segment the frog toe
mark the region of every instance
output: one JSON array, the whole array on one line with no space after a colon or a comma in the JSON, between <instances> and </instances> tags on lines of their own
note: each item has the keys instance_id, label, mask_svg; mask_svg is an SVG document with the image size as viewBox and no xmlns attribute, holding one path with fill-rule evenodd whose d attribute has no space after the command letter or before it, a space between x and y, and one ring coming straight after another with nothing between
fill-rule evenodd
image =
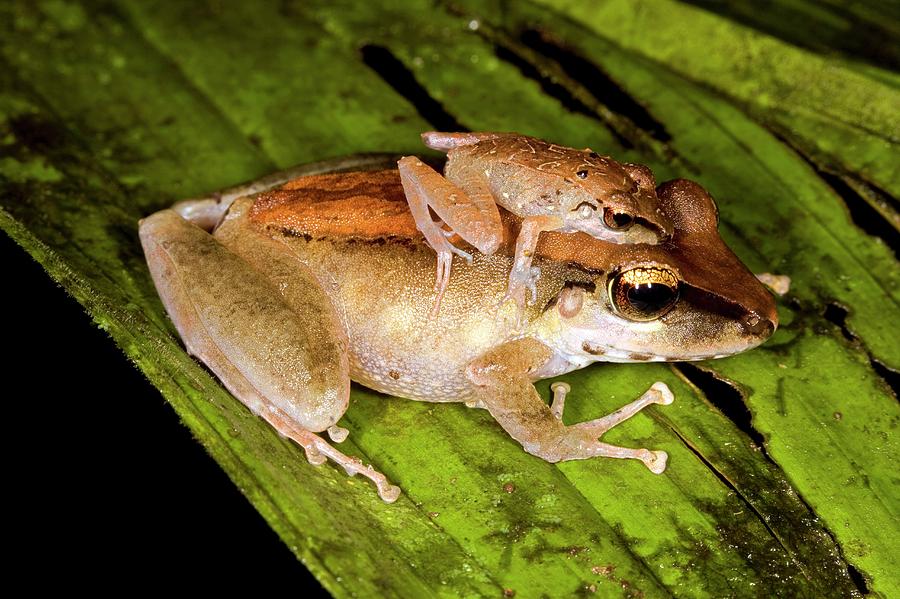
<instances>
[{"instance_id":1,"label":"frog toe","mask_svg":"<svg viewBox=\"0 0 900 599\"><path fill-rule=\"evenodd\" d=\"M664 451L658 450L656 451L647 451L645 456L642 460L646 467L654 474L662 474L665 470L667 466L668 454Z\"/></svg>"},{"instance_id":2,"label":"frog toe","mask_svg":"<svg viewBox=\"0 0 900 599\"><path fill-rule=\"evenodd\" d=\"M655 393L656 397L654 403L661 405L671 405L674 401L674 395L666 383L658 381L651 386L649 391Z\"/></svg>"},{"instance_id":3,"label":"frog toe","mask_svg":"<svg viewBox=\"0 0 900 599\"><path fill-rule=\"evenodd\" d=\"M327 433L329 437L333 442L337 443L341 443L346 440L349 434L349 430L345 428L336 425L332 425L327 429Z\"/></svg>"},{"instance_id":4,"label":"frog toe","mask_svg":"<svg viewBox=\"0 0 900 599\"><path fill-rule=\"evenodd\" d=\"M309 463L314 466L320 466L324 464L327 460L327 458L313 446L304 447L305 457Z\"/></svg>"},{"instance_id":5,"label":"frog toe","mask_svg":"<svg viewBox=\"0 0 900 599\"><path fill-rule=\"evenodd\" d=\"M330 460L340 467L350 476L361 475L371 481L376 486L379 496L386 502L392 502L396 500L400 492L399 488L392 484L384 474L378 471L371 465L364 464L360 458L346 455L333 447L323 439L314 433L304 429L295 422L277 410L268 410L262 411L261 416L278 431L299 445L304 449L308 461L315 466L323 465L325 461ZM340 427L331 426L335 429L346 430Z\"/></svg>"},{"instance_id":6,"label":"frog toe","mask_svg":"<svg viewBox=\"0 0 900 599\"><path fill-rule=\"evenodd\" d=\"M380 497L384 502L389 503L394 503L398 499L401 494L401 490L398 486L394 485L388 485L383 488L379 488L378 491Z\"/></svg>"}]
</instances>

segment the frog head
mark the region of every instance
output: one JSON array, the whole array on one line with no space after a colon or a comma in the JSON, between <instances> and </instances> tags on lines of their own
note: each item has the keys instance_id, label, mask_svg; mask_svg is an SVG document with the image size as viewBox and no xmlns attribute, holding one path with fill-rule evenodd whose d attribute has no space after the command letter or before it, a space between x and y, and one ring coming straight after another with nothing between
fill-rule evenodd
<instances>
[{"instance_id":1,"label":"frog head","mask_svg":"<svg viewBox=\"0 0 900 599\"><path fill-rule=\"evenodd\" d=\"M599 360L624 362L698 360L727 356L752 348L766 340L778 326L774 298L724 243L717 232L718 210L711 196L698 184L685 180L675 180L662 185L657 189L660 209L674 225L672 238L658 244L613 244L584 237L574 244L569 242L567 261L592 274L588 282L571 280L559 295L554 305L559 318L557 331L565 353L573 359L584 361ZM555 254L558 260L567 244L558 238L548 240L544 253Z\"/></svg>"},{"instance_id":2,"label":"frog head","mask_svg":"<svg viewBox=\"0 0 900 599\"><path fill-rule=\"evenodd\" d=\"M451 179L470 181L484 177L497 203L519 216L555 216L560 218L559 230L568 232L582 231L594 237L619 243L657 243L670 238L673 226L669 218L659 210L653 174L647 166L619 162L588 149L581 150L514 133L481 132L449 133L431 131L422 134L423 141L429 147L448 152L448 162L444 173Z\"/></svg>"},{"instance_id":3,"label":"frog head","mask_svg":"<svg viewBox=\"0 0 900 599\"><path fill-rule=\"evenodd\" d=\"M620 162L587 149L582 152L571 151L569 160L562 162L557 169L565 172L560 173L568 184L560 200L569 229L583 231L597 238L629 243L657 243L669 239L673 232L673 224L668 216L661 211L655 189L656 183L651 170L643 165Z\"/></svg>"}]
</instances>

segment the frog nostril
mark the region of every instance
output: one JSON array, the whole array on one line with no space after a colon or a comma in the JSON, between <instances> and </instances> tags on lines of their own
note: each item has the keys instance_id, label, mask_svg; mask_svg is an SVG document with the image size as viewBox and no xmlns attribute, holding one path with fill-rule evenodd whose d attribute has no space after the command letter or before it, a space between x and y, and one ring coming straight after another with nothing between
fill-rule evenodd
<instances>
[{"instance_id":1,"label":"frog nostril","mask_svg":"<svg viewBox=\"0 0 900 599\"><path fill-rule=\"evenodd\" d=\"M743 320L741 324L745 332L750 335L761 337L768 337L775 331L775 324L769 319L763 318L755 312L750 312L748 316Z\"/></svg>"}]
</instances>

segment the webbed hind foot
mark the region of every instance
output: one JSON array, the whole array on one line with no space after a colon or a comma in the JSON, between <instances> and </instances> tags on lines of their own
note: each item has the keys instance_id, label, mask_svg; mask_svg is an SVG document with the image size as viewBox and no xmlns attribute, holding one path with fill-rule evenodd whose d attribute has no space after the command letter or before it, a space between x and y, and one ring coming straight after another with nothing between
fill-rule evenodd
<instances>
[{"instance_id":1,"label":"webbed hind foot","mask_svg":"<svg viewBox=\"0 0 900 599\"><path fill-rule=\"evenodd\" d=\"M388 503L392 503L398 499L401 493L400 488L392 484L383 473L377 471L370 465L366 465L358 458L349 456L336 449L319 436L298 426L290 419L280 414L275 410L270 410L260 415L280 433L295 442L303 448L310 463L316 466L323 465L328 458L342 467L349 476L362 475L373 482L381 499ZM346 433L346 429L338 427L331 428L338 428ZM347 434L342 434L344 440Z\"/></svg>"}]
</instances>

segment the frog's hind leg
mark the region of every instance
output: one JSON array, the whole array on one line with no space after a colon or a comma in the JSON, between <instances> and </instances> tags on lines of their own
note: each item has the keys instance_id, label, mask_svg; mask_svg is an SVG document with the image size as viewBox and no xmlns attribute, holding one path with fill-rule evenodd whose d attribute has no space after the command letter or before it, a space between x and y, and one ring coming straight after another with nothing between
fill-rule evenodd
<instances>
[{"instance_id":1,"label":"frog's hind leg","mask_svg":"<svg viewBox=\"0 0 900 599\"><path fill-rule=\"evenodd\" d=\"M171 210L163 210L141 221L140 237L156 288L189 353L203 361L235 397L289 438L303 447L310 462L316 464L330 458L351 474L361 474L374 482L383 500L394 501L400 492L382 474L333 448L314 432L327 430L340 437L342 430L336 424L348 406L350 385L346 335L330 301L311 273L303 269L294 273L299 264L287 254L265 246L269 238L245 239L240 255ZM239 219L227 219L226 224L234 230Z\"/></svg>"},{"instance_id":2,"label":"frog's hind leg","mask_svg":"<svg viewBox=\"0 0 900 599\"><path fill-rule=\"evenodd\" d=\"M421 134L421 138L424 144L430 148L447 152L452 149L463 146L472 145L491 139L495 139L511 135L509 134L490 132L451 132L429 131Z\"/></svg>"},{"instance_id":3,"label":"frog's hind leg","mask_svg":"<svg viewBox=\"0 0 900 599\"><path fill-rule=\"evenodd\" d=\"M432 220L431 209L456 234L485 254L493 254L497 249L502 239L502 226L498 209L488 189L472 184L466 193L416 157L405 157L398 162L402 185L417 227L424 235L428 243L438 254L436 283L435 288L436 297L433 315L438 312L441 300L448 284L454 254L471 261L471 255L450 243L447 238L448 233Z\"/></svg>"},{"instance_id":4,"label":"frog's hind leg","mask_svg":"<svg viewBox=\"0 0 900 599\"><path fill-rule=\"evenodd\" d=\"M551 462L598 457L630 458L642 461L648 469L657 474L665 470L668 455L663 451L624 448L601 442L598 438L610 428L632 416L645 407L655 403L665 405L672 402L672 394L663 383L656 383L640 398L610 415L594 420L569 426L562 422L565 395L571 389L564 383L553 384L554 400L549 408L543 401L532 385L532 374L550 359L552 352L547 346L532 338L523 338L508 343L488 352L467 366L467 376L476 386L478 398L499 424L530 453Z\"/></svg>"},{"instance_id":5,"label":"frog's hind leg","mask_svg":"<svg viewBox=\"0 0 900 599\"><path fill-rule=\"evenodd\" d=\"M375 485L381 499L388 503L398 500L401 490L390 482L385 475L377 471L370 465L365 465L359 458L348 456L336 449L317 435L298 426L293 420L275 412L259 414L279 432L299 445L304 449L308 461L314 466L323 465L329 458L343 468L347 475L352 476L359 474L371 480ZM339 442L333 437L334 442Z\"/></svg>"}]
</instances>

